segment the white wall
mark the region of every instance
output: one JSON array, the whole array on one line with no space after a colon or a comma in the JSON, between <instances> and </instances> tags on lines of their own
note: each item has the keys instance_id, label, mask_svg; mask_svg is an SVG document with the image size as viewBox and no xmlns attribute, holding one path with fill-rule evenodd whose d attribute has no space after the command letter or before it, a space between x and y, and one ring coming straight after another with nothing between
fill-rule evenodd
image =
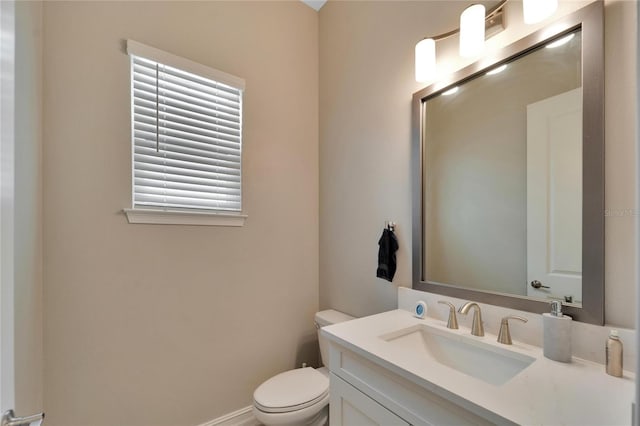
<instances>
[{"instance_id":1,"label":"white wall","mask_svg":"<svg viewBox=\"0 0 640 426\"><path fill-rule=\"evenodd\" d=\"M636 190L635 217L636 233L640 232L640 167L636 167ZM636 259L636 323L636 330L640 329L640 309L637 308L640 306L640 260ZM640 164L640 108L636 108L635 114L636 134L636 164ZM637 414L640 409L640 380L636 379L635 407L635 426L640 426L640 415ZM636 57L636 81L640 81L640 57ZM636 85L635 92L636 103L640 102L640 86ZM636 372L640 370L640 351L636 357ZM635 39L638 47L640 45L640 33L637 29ZM640 238L636 239L636 253L640 253ZM640 22L640 8L636 9L636 22Z\"/></svg>"},{"instance_id":2,"label":"white wall","mask_svg":"<svg viewBox=\"0 0 640 426\"><path fill-rule=\"evenodd\" d=\"M411 198L410 191L411 95L421 88L413 76L413 50L416 42L425 36L444 32L454 27L465 2L348 2L330 1L320 10L320 261L320 307L332 306L355 315L366 315L396 307L395 287L375 277L377 240L385 219L396 220L400 243L398 269L394 284L411 286ZM606 208L629 212L635 205L635 114L637 107L634 95L636 57L636 2L606 1L606 42ZM605 301L606 321L616 326L633 327L636 307L633 296L635 277L635 228L633 214L606 217ZM520 2L509 2L507 6L508 29L490 40L488 49L504 46L523 37L540 26L527 26L522 23ZM456 38L438 44L438 62L443 75L471 62L457 57ZM588 2L563 1L556 16L573 11Z\"/></svg>"},{"instance_id":3,"label":"white wall","mask_svg":"<svg viewBox=\"0 0 640 426\"><path fill-rule=\"evenodd\" d=\"M43 410L43 371L42 256L42 123L42 2L16 2L16 88L15 199L15 341L16 413L20 415L34 414Z\"/></svg>"},{"instance_id":4,"label":"white wall","mask_svg":"<svg viewBox=\"0 0 640 426\"><path fill-rule=\"evenodd\" d=\"M299 2L44 2L44 261L45 405L48 426L123 425L131 426L196 425L251 404L253 389L269 376L317 358L313 316L318 307L318 13ZM243 228L146 225L129 225L121 210L131 204L129 74L129 59L123 50L123 40L130 38L245 78L244 119L244 201L248 219Z\"/></svg>"}]
</instances>

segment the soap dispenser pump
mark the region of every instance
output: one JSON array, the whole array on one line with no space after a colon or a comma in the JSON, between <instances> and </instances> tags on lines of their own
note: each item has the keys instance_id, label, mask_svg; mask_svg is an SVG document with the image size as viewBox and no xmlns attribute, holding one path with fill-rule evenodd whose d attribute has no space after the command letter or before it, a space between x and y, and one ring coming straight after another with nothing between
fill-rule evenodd
<instances>
[{"instance_id":1,"label":"soap dispenser pump","mask_svg":"<svg viewBox=\"0 0 640 426\"><path fill-rule=\"evenodd\" d=\"M551 303L551 313L543 313L543 352L545 357L557 361L566 363L571 362L572 351L571 348L571 331L572 317L562 314L562 302L553 300Z\"/></svg>"}]
</instances>

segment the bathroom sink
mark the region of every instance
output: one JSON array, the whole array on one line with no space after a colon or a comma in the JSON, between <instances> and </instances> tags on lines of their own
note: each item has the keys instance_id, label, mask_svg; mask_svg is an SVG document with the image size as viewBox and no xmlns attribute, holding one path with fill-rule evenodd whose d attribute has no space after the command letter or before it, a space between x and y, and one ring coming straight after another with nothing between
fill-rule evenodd
<instances>
[{"instance_id":1,"label":"bathroom sink","mask_svg":"<svg viewBox=\"0 0 640 426\"><path fill-rule=\"evenodd\" d=\"M532 364L535 358L484 342L480 338L462 335L442 330L423 324L419 324L379 336L391 345L413 354L417 354L440 364L454 369L462 373L476 378L493 385L502 385Z\"/></svg>"}]
</instances>

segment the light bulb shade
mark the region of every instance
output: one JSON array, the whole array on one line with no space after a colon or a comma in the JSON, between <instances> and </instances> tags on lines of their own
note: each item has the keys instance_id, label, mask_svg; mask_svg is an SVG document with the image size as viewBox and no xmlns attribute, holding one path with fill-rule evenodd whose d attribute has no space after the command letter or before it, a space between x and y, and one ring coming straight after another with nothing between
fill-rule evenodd
<instances>
[{"instance_id":1,"label":"light bulb shade","mask_svg":"<svg viewBox=\"0 0 640 426\"><path fill-rule=\"evenodd\" d=\"M436 75L436 58L435 41L432 39L423 39L415 45L415 80L422 83L434 80Z\"/></svg>"},{"instance_id":2,"label":"light bulb shade","mask_svg":"<svg viewBox=\"0 0 640 426\"><path fill-rule=\"evenodd\" d=\"M552 15L556 11L558 4L558 0L523 0L523 8L524 22L527 24L534 24L542 21Z\"/></svg>"},{"instance_id":3,"label":"light bulb shade","mask_svg":"<svg viewBox=\"0 0 640 426\"><path fill-rule=\"evenodd\" d=\"M479 55L484 51L485 31L485 7L480 4L474 4L465 9L460 16L460 55L463 57L474 57Z\"/></svg>"}]
</instances>

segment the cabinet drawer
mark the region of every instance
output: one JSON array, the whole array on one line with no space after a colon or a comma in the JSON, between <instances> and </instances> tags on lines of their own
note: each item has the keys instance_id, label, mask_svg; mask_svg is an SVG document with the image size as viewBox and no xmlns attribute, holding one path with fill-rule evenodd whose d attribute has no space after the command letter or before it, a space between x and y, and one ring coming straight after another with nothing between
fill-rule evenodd
<instances>
[{"instance_id":1,"label":"cabinet drawer","mask_svg":"<svg viewBox=\"0 0 640 426\"><path fill-rule=\"evenodd\" d=\"M376 401L411 424L416 425L453 425L457 426L470 425L514 424L489 411L471 404L461 405L454 403L442 396L447 396L447 392L441 389L434 388L439 394L419 386L395 373L337 344L332 342L330 350L330 368L333 373ZM451 394L452 399L456 397Z\"/></svg>"},{"instance_id":2,"label":"cabinet drawer","mask_svg":"<svg viewBox=\"0 0 640 426\"><path fill-rule=\"evenodd\" d=\"M332 373L330 379L330 426L411 426L406 422L384 407Z\"/></svg>"}]
</instances>

